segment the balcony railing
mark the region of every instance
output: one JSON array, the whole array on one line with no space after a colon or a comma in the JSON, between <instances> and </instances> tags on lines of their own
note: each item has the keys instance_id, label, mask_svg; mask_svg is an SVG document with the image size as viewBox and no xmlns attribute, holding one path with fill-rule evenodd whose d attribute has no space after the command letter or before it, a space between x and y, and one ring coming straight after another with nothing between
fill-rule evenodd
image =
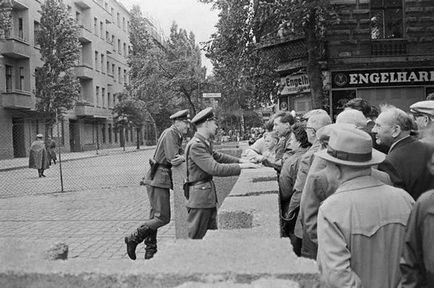
<instances>
[{"instance_id":1,"label":"balcony railing","mask_svg":"<svg viewBox=\"0 0 434 288\"><path fill-rule=\"evenodd\" d=\"M35 105L35 101L30 92L14 89L1 93L3 94L1 96L2 98L1 102L3 107L13 109L20 109L27 110L34 109Z\"/></svg>"},{"instance_id":2,"label":"balcony railing","mask_svg":"<svg viewBox=\"0 0 434 288\"><path fill-rule=\"evenodd\" d=\"M408 53L407 48L407 41L404 39L382 39L380 40L372 40L371 43L371 55L374 56L394 56L405 55Z\"/></svg>"}]
</instances>

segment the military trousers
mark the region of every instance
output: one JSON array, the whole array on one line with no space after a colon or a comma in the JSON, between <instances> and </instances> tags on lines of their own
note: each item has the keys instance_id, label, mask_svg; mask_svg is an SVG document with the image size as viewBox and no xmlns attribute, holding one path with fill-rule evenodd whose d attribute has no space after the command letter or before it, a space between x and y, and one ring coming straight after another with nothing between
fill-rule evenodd
<instances>
[{"instance_id":1,"label":"military trousers","mask_svg":"<svg viewBox=\"0 0 434 288\"><path fill-rule=\"evenodd\" d=\"M145 225L154 230L157 230L158 228L168 224L171 218L170 203L170 192L169 188L163 188L151 186L147 185L147 191L150 204L151 208L150 211L149 220L145 221L144 225Z\"/></svg>"},{"instance_id":2,"label":"military trousers","mask_svg":"<svg viewBox=\"0 0 434 288\"><path fill-rule=\"evenodd\" d=\"M193 239L202 239L205 235L208 230L217 230L217 210L214 206L214 208L187 208L188 212L187 220L188 232L188 238Z\"/></svg>"}]
</instances>

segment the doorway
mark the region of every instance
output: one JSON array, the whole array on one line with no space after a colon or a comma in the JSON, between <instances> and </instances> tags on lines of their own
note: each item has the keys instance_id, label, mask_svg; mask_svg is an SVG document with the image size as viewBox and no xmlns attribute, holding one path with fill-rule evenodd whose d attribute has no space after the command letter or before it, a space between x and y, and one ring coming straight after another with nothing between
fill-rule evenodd
<instances>
[{"instance_id":1,"label":"doorway","mask_svg":"<svg viewBox=\"0 0 434 288\"><path fill-rule=\"evenodd\" d=\"M24 130L24 119L20 118L13 118L12 121L13 146L13 148L14 158L21 157L26 157L25 139Z\"/></svg>"}]
</instances>

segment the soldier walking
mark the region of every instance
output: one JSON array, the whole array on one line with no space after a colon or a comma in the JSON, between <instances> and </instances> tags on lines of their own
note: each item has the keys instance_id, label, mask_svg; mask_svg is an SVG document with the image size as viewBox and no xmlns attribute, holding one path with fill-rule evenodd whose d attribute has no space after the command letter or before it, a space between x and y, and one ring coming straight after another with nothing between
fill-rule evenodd
<instances>
[{"instance_id":1,"label":"soldier walking","mask_svg":"<svg viewBox=\"0 0 434 288\"><path fill-rule=\"evenodd\" d=\"M217 197L215 187L213 180L213 176L229 176L240 175L241 169L256 168L259 166L246 160L240 159L235 157L214 151L212 141L216 133L218 126L215 120L213 111L210 107L201 111L192 119L192 123L196 126L197 130L194 136L187 145L186 151L187 177L188 192L185 194L188 199L187 205L188 214L187 218L188 228L188 237L192 239L202 239L208 230L213 230L217 229Z\"/></svg>"},{"instance_id":2,"label":"soldier walking","mask_svg":"<svg viewBox=\"0 0 434 288\"><path fill-rule=\"evenodd\" d=\"M151 259L157 251L157 229L169 223L171 218L170 203L170 189L173 189L171 167L179 165L186 160L181 147L183 138L187 133L189 125L188 110L182 110L170 116L170 119L174 121L172 126L163 131L157 143L153 158L149 160L151 166L145 177L144 182L146 186L149 200L151 208L149 220L136 229L133 233L125 238L125 242L127 246L127 254L133 260L137 259L135 251L138 244L144 241L146 246L145 251L145 259Z\"/></svg>"}]
</instances>

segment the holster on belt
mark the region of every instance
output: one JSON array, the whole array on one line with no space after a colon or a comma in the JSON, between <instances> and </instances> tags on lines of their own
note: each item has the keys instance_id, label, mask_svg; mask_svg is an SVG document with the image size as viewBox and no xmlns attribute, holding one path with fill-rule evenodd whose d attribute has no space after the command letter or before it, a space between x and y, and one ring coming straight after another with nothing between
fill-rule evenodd
<instances>
[{"instance_id":1,"label":"holster on belt","mask_svg":"<svg viewBox=\"0 0 434 288\"><path fill-rule=\"evenodd\" d=\"M149 158L150 170L150 176L149 174L150 179L148 180L153 180L154 177L157 171L159 164L155 160L151 158L150 160Z\"/></svg>"},{"instance_id":2,"label":"holster on belt","mask_svg":"<svg viewBox=\"0 0 434 288\"><path fill-rule=\"evenodd\" d=\"M212 181L213 178L211 177L206 177L208 178L197 180L198 181L188 182L186 179L183 185L184 195L188 201L189 198L189 190L190 186L192 186L199 183L203 183L207 182Z\"/></svg>"}]
</instances>

